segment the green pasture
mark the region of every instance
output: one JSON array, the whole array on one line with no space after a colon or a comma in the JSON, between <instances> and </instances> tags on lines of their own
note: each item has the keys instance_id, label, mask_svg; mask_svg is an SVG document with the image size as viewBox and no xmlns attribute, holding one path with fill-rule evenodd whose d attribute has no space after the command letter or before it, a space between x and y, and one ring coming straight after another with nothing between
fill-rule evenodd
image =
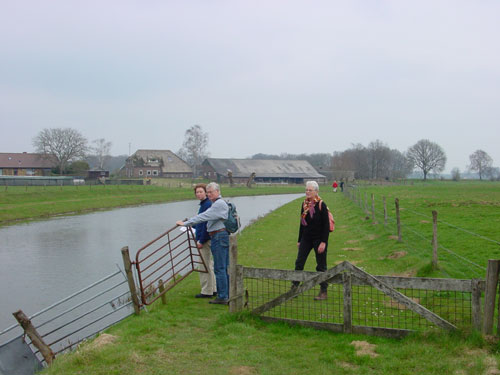
<instances>
[{"instance_id":1,"label":"green pasture","mask_svg":"<svg viewBox=\"0 0 500 375\"><path fill-rule=\"evenodd\" d=\"M83 345L75 352L58 358L46 374L302 374L307 373L330 374L371 374L376 375L445 374L470 375L499 373L500 347L496 338L485 338L469 329L451 333L429 328L400 340L368 336L341 334L288 325L284 323L266 323L247 313L229 314L226 307L209 305L207 301L193 298L199 291L198 275L194 273L167 293L167 304L155 303L139 316L133 316L106 331L111 337L111 343L100 345L102 337ZM430 211L438 207L439 219L473 233L439 226L439 236L445 247L484 268L488 258L497 258L498 244L485 251L491 241L480 239L476 234L499 242L498 225L499 183L463 183L433 182L403 186L361 186L361 192L374 193L377 203L386 195L388 202L397 196L401 202L403 224L429 239L433 229L423 216L407 214L411 210L430 217ZM347 260L368 272L377 275L430 275L434 277L484 277L483 269L468 265L451 255L440 257L438 270L430 269L431 241L414 239L404 230L402 243L397 241L395 225L391 223L385 227L377 214L378 225L372 223L370 214L340 193L335 194L323 187L320 194L333 212L336 220L336 229L329 239L328 266ZM300 199L270 213L245 229L238 237L239 263L246 266L287 269L293 269L297 248ZM322 305L312 300L313 294L302 297L304 302L323 315L341 313L334 305L341 293L332 287L329 292L329 300L334 307L329 311L322 311ZM419 296L420 300L438 298L444 310L448 300L455 297L442 292ZM376 308L381 311L388 305L377 296L368 296L362 303L373 297ZM306 270L313 271L316 263L312 254L306 265ZM373 307L358 310L381 321L386 317L373 317ZM368 351L359 352L355 345L363 345ZM467 243L471 246L457 246Z\"/></svg>"},{"instance_id":2,"label":"green pasture","mask_svg":"<svg viewBox=\"0 0 500 375\"><path fill-rule=\"evenodd\" d=\"M0 186L0 226L20 220L34 219L63 214L76 214L96 210L107 209L126 206L185 200L194 198L191 182L178 180L157 180L154 185L109 185L57 186ZM238 186L234 187L222 186L224 196L259 195L272 194L295 193L303 191L303 187L294 185L270 186L257 186L250 188Z\"/></svg>"}]
</instances>

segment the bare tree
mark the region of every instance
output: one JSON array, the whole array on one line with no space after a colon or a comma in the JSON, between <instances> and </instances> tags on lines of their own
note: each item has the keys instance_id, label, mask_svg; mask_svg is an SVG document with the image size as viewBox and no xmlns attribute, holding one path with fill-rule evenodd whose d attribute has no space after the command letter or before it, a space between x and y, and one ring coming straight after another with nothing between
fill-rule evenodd
<instances>
[{"instance_id":1,"label":"bare tree","mask_svg":"<svg viewBox=\"0 0 500 375\"><path fill-rule=\"evenodd\" d=\"M207 151L208 141L208 133L204 132L203 131L200 125L195 125L185 131L185 138L183 143L183 147L178 152L179 156L187 162L192 168L194 177L198 176L197 169L198 167L203 161L209 155Z\"/></svg>"},{"instance_id":2,"label":"bare tree","mask_svg":"<svg viewBox=\"0 0 500 375\"><path fill-rule=\"evenodd\" d=\"M56 158L60 174L62 175L65 168L69 161L78 158L84 158L87 151L87 139L81 135L81 133L74 129L68 128L54 128L50 129L43 129L33 140L33 144L37 152L43 154L47 157L51 157Z\"/></svg>"},{"instance_id":3,"label":"bare tree","mask_svg":"<svg viewBox=\"0 0 500 375\"><path fill-rule=\"evenodd\" d=\"M100 138L93 141L93 145L91 148L92 151L97 160L99 169L103 170L106 163L111 158L110 151L112 146L112 142L107 142L104 138Z\"/></svg>"},{"instance_id":4,"label":"bare tree","mask_svg":"<svg viewBox=\"0 0 500 375\"><path fill-rule=\"evenodd\" d=\"M424 175L424 182L427 178L427 174L431 171L438 173L444 169L447 160L446 155L442 148L437 144L426 139L422 139L408 149L407 156L417 168L421 169Z\"/></svg>"},{"instance_id":5,"label":"bare tree","mask_svg":"<svg viewBox=\"0 0 500 375\"><path fill-rule=\"evenodd\" d=\"M461 178L460 169L457 167L456 167L451 170L452 181L459 181Z\"/></svg>"},{"instance_id":6,"label":"bare tree","mask_svg":"<svg viewBox=\"0 0 500 375\"><path fill-rule=\"evenodd\" d=\"M493 160L484 150L478 150L469 156L470 160L470 164L469 168L470 170L478 172L480 180L482 180L482 178L492 165Z\"/></svg>"}]
</instances>

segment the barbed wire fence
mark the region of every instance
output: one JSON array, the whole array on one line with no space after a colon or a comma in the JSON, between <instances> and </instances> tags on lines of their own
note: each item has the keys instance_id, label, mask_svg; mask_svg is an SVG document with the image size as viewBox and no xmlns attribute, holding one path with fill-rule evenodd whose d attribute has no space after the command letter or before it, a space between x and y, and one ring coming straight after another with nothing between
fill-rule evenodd
<instances>
[{"instance_id":1,"label":"barbed wire fence","mask_svg":"<svg viewBox=\"0 0 500 375\"><path fill-rule=\"evenodd\" d=\"M344 190L344 195L357 205L364 211L366 220L370 220L375 225L382 225L388 233L400 242L405 243L410 250L423 257L433 254L433 263L436 267L439 253L439 263L446 263L452 266L454 275L464 277L483 277L487 267L481 265L487 263L488 258L496 256L491 250L499 250L500 241L496 240L449 222L448 218L444 220L438 218L437 210L427 214L417 211L403 201L393 196L377 196L366 188L354 185L349 185ZM437 225L441 234L438 242ZM447 269L442 269L446 273Z\"/></svg>"}]
</instances>

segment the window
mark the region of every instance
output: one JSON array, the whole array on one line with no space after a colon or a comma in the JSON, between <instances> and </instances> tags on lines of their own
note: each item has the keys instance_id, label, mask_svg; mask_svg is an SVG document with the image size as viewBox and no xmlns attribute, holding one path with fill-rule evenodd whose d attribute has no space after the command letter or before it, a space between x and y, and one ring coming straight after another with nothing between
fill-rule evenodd
<instances>
[{"instance_id":1,"label":"window","mask_svg":"<svg viewBox=\"0 0 500 375\"><path fill-rule=\"evenodd\" d=\"M34 176L35 174L35 170L33 169L26 169L26 176Z\"/></svg>"},{"instance_id":2,"label":"window","mask_svg":"<svg viewBox=\"0 0 500 375\"><path fill-rule=\"evenodd\" d=\"M157 170L153 170L153 176L158 176L158 171Z\"/></svg>"},{"instance_id":3,"label":"window","mask_svg":"<svg viewBox=\"0 0 500 375\"><path fill-rule=\"evenodd\" d=\"M143 174L143 170L139 170L139 176L142 176Z\"/></svg>"},{"instance_id":4,"label":"window","mask_svg":"<svg viewBox=\"0 0 500 375\"><path fill-rule=\"evenodd\" d=\"M151 174L151 170L147 170L147 176L150 176Z\"/></svg>"},{"instance_id":5,"label":"window","mask_svg":"<svg viewBox=\"0 0 500 375\"><path fill-rule=\"evenodd\" d=\"M0 176L3 175L3 169L0 169Z\"/></svg>"}]
</instances>

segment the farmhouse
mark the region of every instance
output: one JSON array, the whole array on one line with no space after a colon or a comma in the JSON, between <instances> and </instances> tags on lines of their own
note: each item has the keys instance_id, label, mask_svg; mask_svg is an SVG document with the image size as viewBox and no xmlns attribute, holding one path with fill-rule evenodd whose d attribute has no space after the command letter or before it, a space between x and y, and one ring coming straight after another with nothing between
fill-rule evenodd
<instances>
[{"instance_id":1,"label":"farmhouse","mask_svg":"<svg viewBox=\"0 0 500 375\"><path fill-rule=\"evenodd\" d=\"M302 160L268 160L246 159L227 159L207 158L202 164L203 175L205 179L213 180L224 183L229 181L229 174L235 183L246 183L252 175L255 182L259 183L294 183L301 184L309 180L314 180L320 183L325 183L326 179L324 175L319 174L308 161Z\"/></svg>"},{"instance_id":2,"label":"farmhouse","mask_svg":"<svg viewBox=\"0 0 500 375\"><path fill-rule=\"evenodd\" d=\"M142 178L146 177L187 178L192 178L192 170L189 165L170 150L137 150L134 154L127 158L125 164L120 170L120 175L124 177L129 177Z\"/></svg>"},{"instance_id":3,"label":"farmhouse","mask_svg":"<svg viewBox=\"0 0 500 375\"><path fill-rule=\"evenodd\" d=\"M24 153L0 153L0 176L49 176L52 168L58 163L55 160L42 154L30 153L22 152Z\"/></svg>"}]
</instances>

